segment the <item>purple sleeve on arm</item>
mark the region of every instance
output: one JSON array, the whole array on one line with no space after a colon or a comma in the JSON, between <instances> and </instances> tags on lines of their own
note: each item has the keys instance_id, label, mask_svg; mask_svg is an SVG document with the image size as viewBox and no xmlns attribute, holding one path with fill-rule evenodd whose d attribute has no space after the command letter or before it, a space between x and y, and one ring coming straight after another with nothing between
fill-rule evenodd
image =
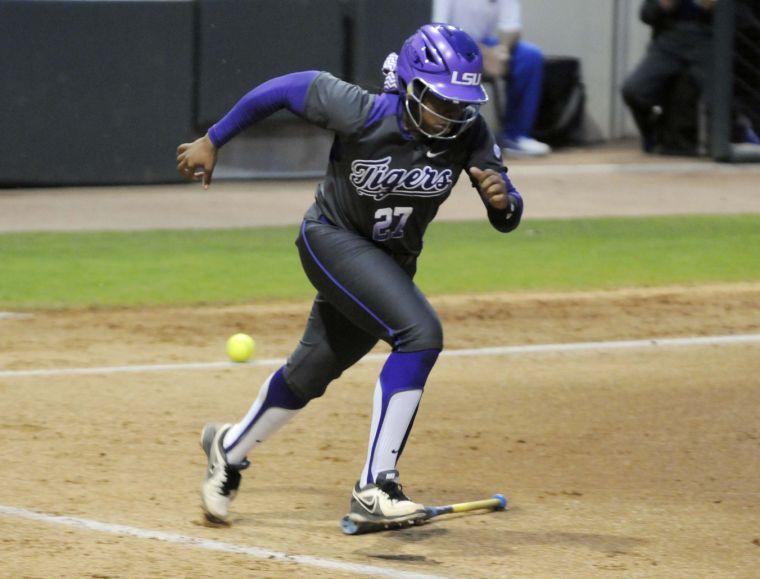
<instances>
[{"instance_id":1,"label":"purple sleeve on arm","mask_svg":"<svg viewBox=\"0 0 760 579\"><path fill-rule=\"evenodd\" d=\"M320 73L316 71L306 71L286 75L272 79L258 86L245 95L226 115L209 129L208 134L215 147L220 148L236 135L256 122L269 116L280 109L285 108L298 115L303 114L308 90L313 81Z\"/></svg>"},{"instance_id":2,"label":"purple sleeve on arm","mask_svg":"<svg viewBox=\"0 0 760 579\"><path fill-rule=\"evenodd\" d=\"M396 114L399 101L399 97L397 94L383 93L375 98L373 105L367 118L364 125L366 129L368 127L382 119L383 117Z\"/></svg>"},{"instance_id":3,"label":"purple sleeve on arm","mask_svg":"<svg viewBox=\"0 0 760 579\"><path fill-rule=\"evenodd\" d=\"M507 188L507 192L511 193L512 192L517 192L515 188L507 174L506 170L502 169L501 173L502 177L505 182Z\"/></svg>"}]
</instances>

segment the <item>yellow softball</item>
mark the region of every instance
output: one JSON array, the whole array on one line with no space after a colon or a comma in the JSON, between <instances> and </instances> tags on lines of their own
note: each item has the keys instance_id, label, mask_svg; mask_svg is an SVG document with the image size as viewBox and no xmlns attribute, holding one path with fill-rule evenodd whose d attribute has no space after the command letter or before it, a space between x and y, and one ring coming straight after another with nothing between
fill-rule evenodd
<instances>
[{"instance_id":1,"label":"yellow softball","mask_svg":"<svg viewBox=\"0 0 760 579\"><path fill-rule=\"evenodd\" d=\"M233 335L227 340L226 347L227 354L232 361L241 363L249 360L253 355L255 348L255 342L251 336L243 333L239 333L234 335Z\"/></svg>"}]
</instances>

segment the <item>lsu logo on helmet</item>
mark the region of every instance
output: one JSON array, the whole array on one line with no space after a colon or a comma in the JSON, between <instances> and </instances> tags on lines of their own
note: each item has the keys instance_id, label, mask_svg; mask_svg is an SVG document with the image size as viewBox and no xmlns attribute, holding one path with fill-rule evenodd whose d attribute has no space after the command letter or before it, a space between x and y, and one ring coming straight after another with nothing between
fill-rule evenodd
<instances>
[{"instance_id":1,"label":"lsu logo on helmet","mask_svg":"<svg viewBox=\"0 0 760 579\"><path fill-rule=\"evenodd\" d=\"M462 72L460 75L460 72L455 70L452 74L452 78L451 80L452 84L472 86L478 86L481 82L481 74L472 72Z\"/></svg>"}]
</instances>

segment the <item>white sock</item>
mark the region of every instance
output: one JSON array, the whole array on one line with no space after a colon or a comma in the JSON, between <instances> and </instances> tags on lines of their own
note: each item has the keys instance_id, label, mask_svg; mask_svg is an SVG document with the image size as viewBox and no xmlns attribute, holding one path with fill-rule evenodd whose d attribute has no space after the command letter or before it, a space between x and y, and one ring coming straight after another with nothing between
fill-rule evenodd
<instances>
[{"instance_id":1,"label":"white sock","mask_svg":"<svg viewBox=\"0 0 760 579\"><path fill-rule=\"evenodd\" d=\"M250 451L273 434L286 423L292 419L305 404L294 400L292 393L288 390L277 371L264 382L256 399L243 420L233 426L226 432L223 443L228 463L233 465L242 463ZM288 409L282 405L290 406Z\"/></svg>"},{"instance_id":2,"label":"white sock","mask_svg":"<svg viewBox=\"0 0 760 579\"><path fill-rule=\"evenodd\" d=\"M373 411L368 448L367 459L360 480L360 485L364 487L370 480L374 482L377 473L395 469L401 447L408 432L421 398L423 389L415 389L398 392L391 396L383 414L383 399L381 383L378 379L374 392Z\"/></svg>"}]
</instances>

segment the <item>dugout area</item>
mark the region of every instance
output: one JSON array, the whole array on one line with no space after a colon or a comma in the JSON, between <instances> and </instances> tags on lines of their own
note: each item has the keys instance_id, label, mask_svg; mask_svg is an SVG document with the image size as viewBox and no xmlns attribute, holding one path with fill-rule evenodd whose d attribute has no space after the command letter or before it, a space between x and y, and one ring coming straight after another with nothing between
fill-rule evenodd
<instances>
[{"instance_id":1,"label":"dugout area","mask_svg":"<svg viewBox=\"0 0 760 579\"><path fill-rule=\"evenodd\" d=\"M233 417L244 411L269 371L268 367L1 378L0 505L199 539L193 544L180 544L0 514L3 575L68 576L356 576L353 572L315 567L312 559L284 562L249 554L208 551L197 545L203 539L398 572L471 577L644 575L649 576L752 576L757 559L759 403L758 344L443 358L433 370L415 427L400 466L407 490L418 500L436 504L506 493L513 508L507 513L457 515L405 531L345 538L338 525L364 457L373 386L381 361L356 365L286 428L252 455L229 528L204 527L198 504L198 489L205 463L196 439L203 421ZM443 317L448 349L509 345L759 333L760 289L757 283L583 293L446 296L432 300ZM11 369L112 366L221 360L223 349L218 340L234 328L253 332L259 343L259 359L282 358L299 335L309 307L307 303L274 303L240 306L39 312L32 317L2 320L0 368Z\"/></svg>"}]
</instances>

